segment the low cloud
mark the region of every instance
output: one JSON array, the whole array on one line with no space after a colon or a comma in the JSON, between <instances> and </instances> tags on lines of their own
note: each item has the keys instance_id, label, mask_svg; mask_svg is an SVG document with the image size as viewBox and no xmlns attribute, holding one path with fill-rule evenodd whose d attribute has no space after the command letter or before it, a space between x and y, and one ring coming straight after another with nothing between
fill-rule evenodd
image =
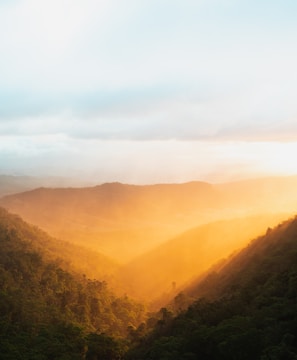
<instances>
[{"instance_id":1,"label":"low cloud","mask_svg":"<svg viewBox=\"0 0 297 360\"><path fill-rule=\"evenodd\" d=\"M1 107L2 114L0 118L0 135L36 136L41 135L62 135L70 138L81 139L146 141L161 140L204 141L292 141L297 139L297 127L295 119L297 118L297 106L293 95L287 96L280 91L264 86L243 91L202 95L197 91L191 91L179 92L175 89L169 91L162 89L148 89L137 94L136 90L103 94L96 93L85 95L65 96L64 102L57 97L57 101L53 100L55 107L42 98L35 107L24 100L19 102L17 96ZM12 107L14 102L17 110Z\"/></svg>"}]
</instances>

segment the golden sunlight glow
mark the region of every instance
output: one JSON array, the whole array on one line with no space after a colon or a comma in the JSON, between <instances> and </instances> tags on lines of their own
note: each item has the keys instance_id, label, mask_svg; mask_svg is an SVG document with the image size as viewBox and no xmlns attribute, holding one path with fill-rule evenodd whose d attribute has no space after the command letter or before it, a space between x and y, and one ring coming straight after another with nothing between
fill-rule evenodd
<instances>
[{"instance_id":1,"label":"golden sunlight glow","mask_svg":"<svg viewBox=\"0 0 297 360\"><path fill-rule=\"evenodd\" d=\"M56 237L87 248L109 257L121 265L118 272L113 275L113 286L120 292L125 292L142 299L153 300L164 293L170 292L172 282L176 283L178 288L200 274L217 261L243 246L254 237L264 233L268 227L288 218L296 211L297 195L297 176L290 177L273 177L213 185L201 182L139 186L113 183L87 188L48 189L42 188L30 192L9 196L0 200L0 205L15 213L19 214L26 220L41 227ZM290 146L286 151L293 151Z\"/></svg>"}]
</instances>

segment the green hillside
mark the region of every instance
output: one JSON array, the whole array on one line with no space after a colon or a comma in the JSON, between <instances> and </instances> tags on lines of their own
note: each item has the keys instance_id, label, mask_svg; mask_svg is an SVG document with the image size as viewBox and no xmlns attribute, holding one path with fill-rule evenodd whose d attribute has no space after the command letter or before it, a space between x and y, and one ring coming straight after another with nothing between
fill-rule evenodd
<instances>
[{"instance_id":1,"label":"green hillside","mask_svg":"<svg viewBox=\"0 0 297 360\"><path fill-rule=\"evenodd\" d=\"M170 240L119 268L115 276L116 279L126 287L128 293L140 299L154 301L158 299L158 303L164 304L168 299L176 294L176 290L182 288L194 278L206 271L211 265L224 257L229 256L232 252L240 250L244 246L253 238L266 231L267 227L277 223L289 217L283 214L266 215L262 215L224 220L210 223L196 227Z\"/></svg>"},{"instance_id":2,"label":"green hillside","mask_svg":"<svg viewBox=\"0 0 297 360\"><path fill-rule=\"evenodd\" d=\"M23 222L19 217L7 213L4 209L0 209L0 355L0 359L31 359L94 359L93 355L99 353L102 359L116 359L116 353L124 352L124 345L119 341L113 339L127 336L127 326L136 326L144 319L144 310L143 306L132 301L126 296L118 298L110 291L106 282L98 280L90 280L85 276L69 272L62 269L57 262L47 260L43 253L35 249L36 239L47 242L48 238L41 239L45 234Z\"/></svg>"},{"instance_id":3,"label":"green hillside","mask_svg":"<svg viewBox=\"0 0 297 360\"><path fill-rule=\"evenodd\" d=\"M99 278L103 280L109 280L112 274L118 269L119 265L111 259L106 256L88 248L79 246L69 242L54 238L35 226L28 226L17 216L10 217L10 220L18 230L22 232L21 237L29 242L32 249L42 254L43 258L49 261L53 261L65 270L83 274L91 278ZM1 218L4 219L7 213L1 208Z\"/></svg>"},{"instance_id":4,"label":"green hillside","mask_svg":"<svg viewBox=\"0 0 297 360\"><path fill-rule=\"evenodd\" d=\"M268 360L297 359L297 239L297 218L277 226L274 230L268 229L266 235L258 238L233 258L220 270L212 272L203 280L175 298L176 303L184 301L190 295L199 298L185 311L181 311L179 315L174 317L172 312L165 308L160 311L159 316L151 317L147 323L147 328L142 327L138 332L142 334L146 332L146 336L142 337L140 342L135 337L135 347L128 353L127 359L162 359L179 360L183 359L244 360Z\"/></svg>"}]
</instances>

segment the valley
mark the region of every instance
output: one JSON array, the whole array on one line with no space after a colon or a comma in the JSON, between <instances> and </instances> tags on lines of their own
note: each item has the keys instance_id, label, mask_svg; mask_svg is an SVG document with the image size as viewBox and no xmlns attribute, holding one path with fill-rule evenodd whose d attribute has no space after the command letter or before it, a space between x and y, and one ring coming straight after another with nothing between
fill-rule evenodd
<instances>
[{"instance_id":1,"label":"valley","mask_svg":"<svg viewBox=\"0 0 297 360\"><path fill-rule=\"evenodd\" d=\"M12 212L18 214L28 222L38 226L47 231L55 237L90 248L104 254L120 263L125 263L188 230L203 224L223 220L270 214L287 214L294 213L297 196L295 190L297 183L297 177L273 177L222 184L211 184L199 181L180 184L167 184L140 186L117 183L108 183L93 187L77 188L40 188L0 198L0 205Z\"/></svg>"},{"instance_id":2,"label":"valley","mask_svg":"<svg viewBox=\"0 0 297 360\"><path fill-rule=\"evenodd\" d=\"M50 0L1 0L0 6L0 360L297 360L297 160L297 71L297 1L220 1Z\"/></svg>"},{"instance_id":3,"label":"valley","mask_svg":"<svg viewBox=\"0 0 297 360\"><path fill-rule=\"evenodd\" d=\"M93 359L93 353L103 359L155 359L154 351L161 354L164 350L155 345L155 341L162 343L164 336L169 336L170 341L177 341L170 331L176 328L176 321L186 321L193 308L209 309L222 298L228 297L227 306L235 307L231 316L254 316L254 305L248 305L249 313L242 312L241 294L252 289L255 275L262 272L252 262L254 258L265 263L269 257L273 257L275 276L282 276L276 271L283 266L284 259L277 265L278 257L268 254L268 248L277 255L280 246L294 246L295 220L286 220L294 216L296 177L250 179L238 183L213 184L198 182L139 186L116 183L84 188L41 188L5 196L0 199L1 213L0 219L2 284L0 291L3 310L1 320L6 329L2 346L10 354L13 348L15 359L21 358L20 350L23 346L25 359L38 358L43 350L38 344L46 330L50 348L60 333L77 339L79 345L76 349L70 340L58 340L59 355L46 355L58 359L65 357ZM175 349L181 359L185 356L182 349L170 342L169 354ZM225 306L214 324L220 327L226 312ZM204 325L205 335L212 341L212 334L205 326L211 326L207 317ZM263 295L259 289L257 299L265 298L272 307L264 286ZM194 356L198 354L191 343L183 346ZM225 356L225 350L215 347L215 357ZM179 336L180 345L184 340L184 328ZM270 281L267 271L261 281ZM13 344L11 337L13 333L19 334ZM35 353L28 347L30 337ZM240 278L251 282L239 284ZM142 338L146 338L146 346L141 345ZM243 321L242 327L249 326ZM248 296L244 301L252 301Z\"/></svg>"}]
</instances>

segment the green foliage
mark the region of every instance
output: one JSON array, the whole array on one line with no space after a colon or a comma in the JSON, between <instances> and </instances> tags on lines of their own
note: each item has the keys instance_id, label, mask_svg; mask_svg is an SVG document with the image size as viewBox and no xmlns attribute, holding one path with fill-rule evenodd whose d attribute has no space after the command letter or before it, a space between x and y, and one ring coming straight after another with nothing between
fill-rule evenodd
<instances>
[{"instance_id":1,"label":"green foliage","mask_svg":"<svg viewBox=\"0 0 297 360\"><path fill-rule=\"evenodd\" d=\"M11 359L50 360L57 359L70 360L83 359L86 355L88 359L97 359L91 353L102 353L114 354L109 359L120 359L123 351L121 342L111 337L120 338L126 336L128 324L136 327L143 319L145 308L126 297L118 298L109 290L106 282L88 279L84 276L72 274L60 268L56 263L45 261L42 255L34 249L32 242L39 232L25 223L18 217L10 215L0 208L0 355L0 359ZM100 359L109 358L98 355Z\"/></svg>"},{"instance_id":2,"label":"green foliage","mask_svg":"<svg viewBox=\"0 0 297 360\"><path fill-rule=\"evenodd\" d=\"M87 336L88 348L86 355L86 360L118 360L122 359L124 354L127 349L124 341L116 341L112 338L107 336L104 334L96 334L92 333Z\"/></svg>"},{"instance_id":3,"label":"green foliage","mask_svg":"<svg viewBox=\"0 0 297 360\"><path fill-rule=\"evenodd\" d=\"M195 359L228 360L297 360L297 219L283 224L256 240L217 271L209 275L193 288L175 297L170 306L161 308L159 313L153 314L144 322L144 307L125 297L118 298L109 290L106 282L94 280L65 271L57 263L48 261L34 246L35 240L41 233L0 208L0 360L120 360L125 358L131 360L191 360ZM187 308L194 295L200 297Z\"/></svg>"},{"instance_id":4,"label":"green foliage","mask_svg":"<svg viewBox=\"0 0 297 360\"><path fill-rule=\"evenodd\" d=\"M232 259L216 276L212 275L198 285L194 291L206 296L196 301L186 310L173 319L163 319L162 328L159 322L149 331L145 337L141 338L127 354L127 359L157 359L182 359L243 360L266 360L297 359L297 310L296 306L297 298L297 218L272 229L263 237L257 239L239 254ZM177 309L181 308L185 298L182 294L174 300ZM191 289L191 297L194 289Z\"/></svg>"}]
</instances>

